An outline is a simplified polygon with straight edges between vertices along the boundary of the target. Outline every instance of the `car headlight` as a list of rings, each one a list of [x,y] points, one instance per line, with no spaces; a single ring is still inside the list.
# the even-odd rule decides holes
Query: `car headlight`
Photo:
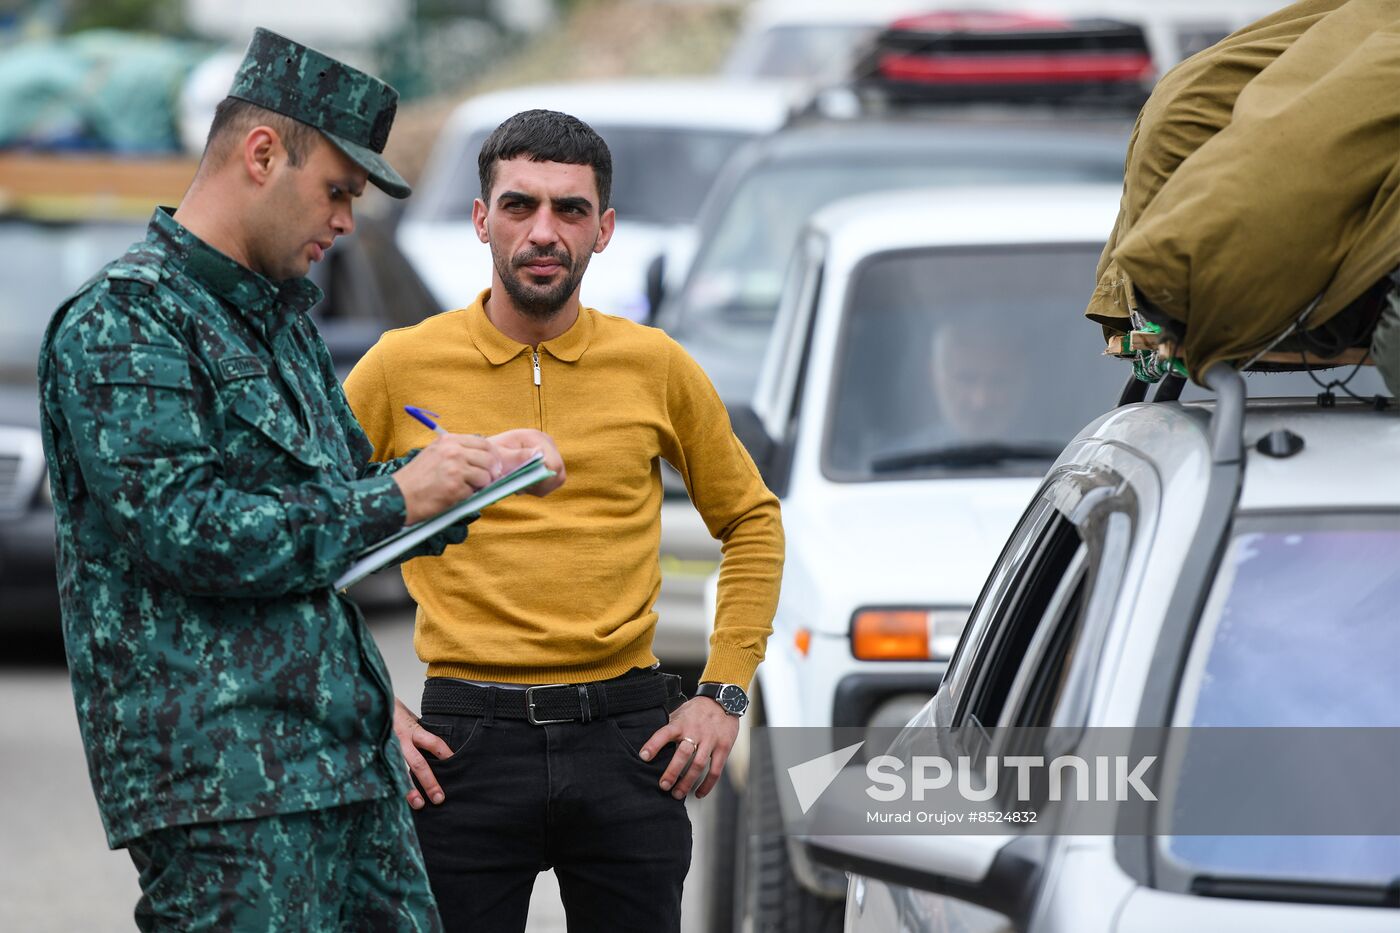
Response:
[[[947,660],[952,656],[971,610],[960,608],[927,608],[867,609],[859,611],[854,615],[851,628],[852,650],[854,656],[863,660]]]

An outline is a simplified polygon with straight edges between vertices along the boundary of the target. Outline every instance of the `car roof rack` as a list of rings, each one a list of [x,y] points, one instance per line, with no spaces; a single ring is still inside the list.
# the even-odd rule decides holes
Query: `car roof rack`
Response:
[[[1243,426],[1247,395],[1244,379],[1235,367],[1226,362],[1217,362],[1203,374],[1203,384],[1216,394],[1216,403],[1210,421],[1210,442],[1212,463],[1218,466],[1241,463],[1243,458]],[[1151,403],[1178,401],[1186,382],[1185,377],[1173,373],[1161,378]],[[1134,371],[1119,398],[1118,407],[1145,401],[1149,383],[1139,378]]]
[[[971,103],[1036,104],[1138,109],[1147,98],[1156,71],[1143,29],[1136,24],[1103,18],[1075,19],[1036,14],[1001,12],[940,11],[899,18],[877,34],[855,63],[851,85],[871,104],[877,100],[892,108]]]

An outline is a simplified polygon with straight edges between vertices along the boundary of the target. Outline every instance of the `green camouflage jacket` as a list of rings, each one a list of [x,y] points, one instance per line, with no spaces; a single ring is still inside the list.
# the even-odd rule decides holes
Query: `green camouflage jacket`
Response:
[[[403,526],[406,504],[388,473],[399,464],[367,465],[372,450],[343,396],[324,345],[304,313],[321,295],[307,279],[276,285],[206,245],[160,209],[151,220],[146,239],[87,283],[50,323],[40,354],[42,425],[57,526],[58,571],[65,643],[90,774],[111,846],[164,826],[317,809],[407,791],[405,770],[390,728],[392,699],[386,667],[355,606],[329,586],[359,550]],[[428,552],[465,536],[463,529]]]

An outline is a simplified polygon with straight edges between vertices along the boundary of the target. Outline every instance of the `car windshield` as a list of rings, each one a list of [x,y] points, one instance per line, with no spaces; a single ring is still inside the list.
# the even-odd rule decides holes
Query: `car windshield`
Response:
[[[30,384],[35,383],[38,351],[44,329],[59,304],[107,263],[119,257],[131,243],[144,237],[144,225],[127,222],[68,224],[42,224],[16,221],[0,223],[0,253],[6,261],[6,286],[0,293],[0,381],[9,384]]]
[[[1201,619],[1178,703],[1177,726],[1264,728],[1400,727],[1400,683],[1395,662],[1400,656],[1400,512],[1368,516],[1295,515],[1239,520]],[[1400,877],[1400,836],[1185,836],[1166,837],[1167,852],[1194,875],[1390,885]],[[1212,782],[1210,762],[1196,759],[1182,771],[1180,795],[1194,793],[1188,782]],[[1269,810],[1283,812],[1311,806],[1308,800],[1280,799],[1268,802]],[[1274,787],[1258,786],[1258,794],[1275,793]]]
[[[1086,282],[1091,282],[1101,246],[1087,243],[1049,246],[911,250],[873,257],[858,268],[852,282],[835,367],[828,427],[824,443],[823,471],[833,480],[856,482],[948,474],[1041,475],[1080,428],[1101,413],[1121,389],[1126,368],[1100,356],[1098,344],[1082,334]]]
[[[898,158],[882,157],[876,152],[770,162],[748,175],[727,200],[712,236],[707,236],[681,294],[669,330],[706,369],[726,401],[745,401],[751,396],[778,303],[785,270],[803,224],[819,208],[838,198],[901,188],[988,184],[1119,180],[1122,159],[1033,158],[1032,150],[1019,157],[996,151],[951,154],[911,149]],[[1081,282],[1079,301],[1082,310],[1085,292]],[[1093,282],[1093,266],[1086,281]]]
[[[594,125],[606,142],[613,160],[611,204],[620,221],[672,225],[693,223],[705,196],[727,158],[753,134],[736,131],[682,129],[671,127],[634,127]],[[469,137],[462,159],[438,209],[438,220],[470,221],[472,203],[480,191],[477,157],[489,131],[480,131]]]

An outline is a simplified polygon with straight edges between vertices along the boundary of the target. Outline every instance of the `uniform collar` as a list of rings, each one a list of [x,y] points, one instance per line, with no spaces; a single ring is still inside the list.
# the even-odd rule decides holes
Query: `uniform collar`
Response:
[[[480,352],[494,365],[503,365],[531,347],[513,340],[497,329],[486,314],[484,306],[491,293],[489,288],[482,291],[465,310],[469,335]],[[538,347],[559,361],[576,362],[587,349],[594,330],[594,309],[580,306],[578,318],[567,331],[555,338],[541,343]]]
[[[160,207],[155,212],[148,227],[147,240],[162,246],[180,264],[182,272],[247,316],[251,321],[272,323],[284,315],[291,317],[308,310],[322,298],[322,291],[307,278],[297,278],[277,283],[249,269],[203,241],[174,219],[172,208]]]

